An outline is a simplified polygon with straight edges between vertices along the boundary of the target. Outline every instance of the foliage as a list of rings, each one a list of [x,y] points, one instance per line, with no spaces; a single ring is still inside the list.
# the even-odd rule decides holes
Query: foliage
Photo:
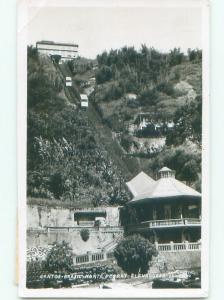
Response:
[[[68,100],[59,96],[63,84],[59,75],[53,64],[48,58],[38,56],[35,49],[28,48],[28,93],[27,136],[28,140],[27,147],[27,190],[28,196],[39,198],[45,198],[53,200],[58,199],[67,203],[73,202],[75,206],[82,199],[83,203],[91,205],[101,191],[102,198],[99,203],[110,203],[110,197],[114,197],[113,189],[118,190],[118,195],[117,199],[122,202],[124,195],[124,180],[120,183],[120,177],[116,168],[104,147],[98,141],[97,133],[94,126],[86,113],[73,108],[68,104]]]
[[[117,84],[113,84],[113,86],[112,84],[104,97],[104,101],[107,101],[119,99],[122,95],[123,93],[122,88]]]
[[[133,141],[132,137],[131,137],[128,135],[122,135],[121,140],[121,145],[128,153],[133,143]]]
[[[146,239],[139,235],[133,235],[125,238],[120,242],[115,249],[114,254],[118,264],[123,270],[125,272],[129,275],[134,274],[146,274],[149,269],[149,263],[152,259],[152,256],[156,256],[157,252],[154,245],[152,244]]]
[[[27,264],[26,274],[28,282],[29,281],[37,281],[43,273],[44,271],[44,261],[36,260],[38,261],[28,261]]]
[[[158,98],[158,94],[156,90],[154,89],[147,89],[143,91],[140,96],[140,104],[143,106],[147,106],[145,105],[149,106],[154,105],[157,103]]]
[[[176,178],[181,181],[185,181],[191,184],[197,180],[201,169],[201,156],[200,151],[196,152],[189,149],[189,146],[184,145],[176,148],[168,148],[163,151],[157,156],[151,160],[148,167],[156,174],[160,168],[162,168],[164,165],[176,171]]]
[[[107,281],[111,281],[114,276],[117,272],[114,267],[107,263],[107,265],[95,266],[88,267],[84,266],[74,267],[73,272],[69,272],[65,273],[61,280],[57,280],[56,278],[48,278],[49,273],[51,276],[52,274],[45,270],[43,266],[44,263],[34,262],[27,262],[27,269],[28,272],[27,277],[27,288],[54,288],[71,287],[72,284],[77,285],[85,283],[89,283],[91,284],[103,282]],[[79,276],[70,276],[66,276],[69,275],[76,273]],[[42,275],[42,278],[39,276]],[[57,271],[56,274],[57,276]]]
[[[174,94],[174,90],[173,85],[169,82],[162,82],[158,85],[157,85],[156,89],[158,90],[156,91],[162,92],[170,96],[173,96]]]
[[[70,60],[66,63],[70,71],[73,75],[79,74],[83,74],[91,70],[93,66],[93,61],[89,59],[82,57],[78,56],[76,59],[72,60]]]
[[[173,48],[175,49],[171,50],[168,58],[170,66],[174,66],[182,63],[184,59],[184,55],[181,51],[180,48]]]
[[[32,59],[36,61],[38,58],[38,52],[36,47],[34,47],[31,45],[32,46],[28,46],[27,49],[27,57],[30,59]]]
[[[49,272],[59,272],[63,273],[70,272],[73,270],[73,259],[72,248],[64,241],[61,243],[55,243],[47,255],[44,265],[46,270]]]
[[[202,51],[198,49],[188,49],[188,56],[190,61],[201,61],[202,59]]]
[[[83,241],[86,242],[89,238],[89,236],[90,234],[88,229],[83,229],[80,231],[80,235]]]
[[[168,134],[166,142],[167,145],[181,145],[184,141],[188,139],[200,145],[201,144],[202,130],[202,96],[197,96],[195,100],[180,107],[175,113],[173,121],[174,121],[174,127],[173,131]]]
[[[64,191],[64,184],[62,176],[60,173],[55,173],[51,175],[49,182],[49,191],[53,193],[53,194],[56,199],[60,199],[60,195],[61,197]]]
[[[100,68],[99,69],[96,73],[96,80],[97,84],[101,84],[105,82],[110,80],[111,79],[113,74],[112,75],[112,71],[111,68],[107,66],[104,66]]]

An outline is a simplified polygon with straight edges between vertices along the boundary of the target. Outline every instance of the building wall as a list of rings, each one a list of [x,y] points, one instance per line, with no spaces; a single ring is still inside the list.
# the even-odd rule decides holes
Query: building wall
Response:
[[[78,50],[78,46],[76,45],[61,45],[53,44],[37,43],[37,48],[39,53],[47,55],[60,55],[64,58],[71,59],[77,57]]]
[[[27,230],[27,248],[39,247],[47,248],[47,246],[51,245],[55,242],[59,242],[65,241],[69,243],[73,250],[73,254],[80,255],[85,254],[88,252],[100,252],[102,248],[107,247],[108,244],[113,244],[123,236],[123,230],[120,228],[112,228],[114,229],[106,228],[98,228],[100,229],[92,228],[88,228],[89,232],[89,238],[85,243],[82,239],[80,233],[83,228],[72,228],[74,229],[57,230],[48,232],[47,230],[42,232],[33,230]]]
[[[51,208],[35,205],[27,205],[27,228],[29,229],[33,228],[34,229],[40,229],[44,227],[72,227],[77,225],[77,222],[74,221],[74,213],[80,210],[75,209],[55,208]],[[111,226],[119,226],[119,207],[101,207],[97,209],[106,210],[106,225]]]
[[[42,247],[44,248],[56,242],[60,242],[65,241],[69,243],[73,250],[74,254],[79,255],[85,254],[88,252],[98,252],[109,244],[114,243],[123,236],[123,229],[117,225],[119,225],[119,211],[117,207],[113,207],[99,208],[106,210],[106,222],[107,226],[97,228],[93,226],[89,227],[77,226],[77,224],[74,220],[74,214],[75,210],[71,209],[55,208],[48,208],[35,205],[28,205],[27,218],[27,248],[29,249],[33,247]],[[89,232],[89,238],[85,243],[82,239],[80,233],[83,228],[88,228]],[[59,228],[46,228],[48,227],[61,227]]]

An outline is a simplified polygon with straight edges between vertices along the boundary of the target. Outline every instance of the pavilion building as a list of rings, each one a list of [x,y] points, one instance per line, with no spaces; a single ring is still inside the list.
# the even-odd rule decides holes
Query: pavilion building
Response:
[[[154,180],[149,176],[143,172],[140,173],[130,181],[126,183],[134,198],[127,204],[127,209],[134,211],[135,217],[135,221],[132,223],[126,224],[127,231],[131,233],[140,233],[149,238],[152,242],[163,243],[168,243],[171,241],[175,243],[181,243],[185,241],[192,242],[196,242],[200,240],[201,236],[201,194],[192,188],[181,182],[175,178],[175,172],[167,167],[163,167],[158,173],[158,179]]]

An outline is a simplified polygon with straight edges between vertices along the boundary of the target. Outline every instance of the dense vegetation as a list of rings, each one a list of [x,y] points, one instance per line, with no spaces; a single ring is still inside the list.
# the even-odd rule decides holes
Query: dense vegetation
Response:
[[[51,61],[46,57],[39,57],[35,49],[29,46],[28,51],[28,93],[27,138],[28,136],[27,148],[28,196],[38,198],[58,199],[62,201],[68,201],[78,206],[84,206],[121,203],[125,201],[127,196],[124,191],[124,182],[108,154],[105,150],[103,145],[99,145],[96,138],[97,133],[86,113],[77,108],[71,106],[65,95],[63,81],[59,75]]]
[[[124,162],[128,167],[132,177],[142,170],[152,176],[164,165],[175,170],[177,178],[184,181],[200,190],[201,156],[201,111],[202,107],[201,88],[201,59],[202,54],[200,50],[190,50],[186,56],[178,49],[174,49],[168,53],[161,53],[153,48],[148,48],[144,45],[138,51],[132,47],[125,47],[121,49],[103,53],[97,56],[97,62],[81,58],[68,63],[68,67],[72,74],[77,87],[73,94],[78,95],[88,83],[89,79],[95,76],[96,80],[94,91],[90,96],[90,100],[106,125],[116,134],[116,140],[127,155],[122,158]],[[47,57],[39,56],[35,48],[28,47],[28,87],[27,104],[28,108],[27,121],[27,165],[28,197],[34,199],[46,199],[45,203],[58,201],[66,204],[78,206],[97,206],[103,204],[115,205],[125,203],[129,196],[125,190],[124,183],[125,178],[114,159],[108,151],[108,147],[113,148],[111,144],[106,148],[102,142],[100,129],[96,128],[90,116],[75,105],[71,105],[64,86],[64,82],[54,65]],[[148,112],[151,116],[151,122],[145,129],[135,131],[134,135],[129,132],[129,124],[135,124],[137,116],[142,112]],[[148,140],[166,137],[166,144],[162,146],[149,145]],[[140,142],[144,144],[144,152],[131,153],[131,149],[139,149]],[[174,125],[172,130],[168,130],[167,121],[172,121]],[[154,126],[158,123],[162,124],[159,129]],[[135,96],[129,99],[129,94]]]
[[[149,240],[139,235],[133,235],[125,238],[121,241],[119,243],[115,249],[114,254],[117,261],[118,266],[120,266],[123,270],[125,272],[129,275],[134,274],[146,274],[149,269],[149,263],[152,259],[153,256],[157,256],[157,252],[155,246],[149,242]]]
[[[73,261],[73,255],[70,247],[67,243],[63,241],[62,243],[55,243],[44,260],[36,259],[38,260],[32,260],[27,262],[27,287],[30,288],[68,288],[73,286],[71,285],[85,284],[83,283],[91,284],[103,282],[111,281],[114,276],[117,272],[114,267],[110,266],[108,261],[106,265],[96,266],[74,266]]]
[[[199,49],[189,49],[187,54],[182,53],[179,49],[175,48],[168,53],[162,53],[153,48],[148,48],[143,44],[141,49],[137,51],[134,47],[127,47],[103,53],[97,56],[98,66],[96,73],[96,79],[97,85],[92,95],[92,99],[104,122],[114,131],[118,133],[120,143],[126,152],[136,157],[149,159],[144,170],[154,175],[162,164],[174,169],[178,179],[182,180],[200,190],[201,155],[202,119],[202,95],[201,69],[202,53]],[[151,122],[142,129],[135,129],[134,133],[129,132],[129,125],[138,126],[137,118],[141,112],[147,113]],[[166,137],[165,146],[148,146],[146,139],[160,138]],[[172,123],[173,128],[168,128],[168,123]],[[140,146],[144,152],[138,150]],[[142,148],[142,142],[146,145]],[[137,152],[133,154],[135,148]]]

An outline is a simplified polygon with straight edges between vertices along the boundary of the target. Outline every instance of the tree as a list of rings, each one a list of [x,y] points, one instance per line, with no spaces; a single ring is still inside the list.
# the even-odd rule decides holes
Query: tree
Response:
[[[110,80],[112,77],[113,76],[111,68],[107,66],[104,66],[102,67],[97,71],[96,76],[96,82],[99,84],[103,83]]]
[[[116,259],[118,264],[128,275],[141,273],[142,274],[146,274],[149,269],[149,263],[152,259],[152,256],[157,256],[157,251],[154,245],[147,240],[143,237],[139,235],[133,235],[127,237],[120,242],[117,246],[114,252],[114,255]]]
[[[174,66],[182,63],[184,59],[184,55],[181,51],[180,48],[173,48],[175,49],[171,50],[168,56],[168,59],[170,66]]]
[[[86,242],[89,238],[89,236],[90,234],[88,229],[83,229],[80,231],[80,235],[83,241]]]
[[[197,96],[195,100],[180,107],[176,111],[174,117],[174,126],[173,131],[168,133],[166,140],[166,145],[179,145],[183,143],[187,139],[188,139],[200,145],[201,145],[202,131],[202,96]]]
[[[156,90],[154,89],[146,89],[141,93],[140,98],[140,103],[142,106],[146,106],[149,105],[147,106],[155,105],[157,102],[158,98],[158,94]]]
[[[68,246],[70,245],[64,241],[61,243],[54,243],[53,247],[52,248],[49,252],[46,258],[45,263],[45,269],[50,272],[71,272],[73,269],[73,259],[72,248]]]
[[[53,193],[55,198],[58,199],[61,197],[64,191],[64,184],[62,176],[60,173],[56,173],[51,176],[49,184],[49,191]]]

